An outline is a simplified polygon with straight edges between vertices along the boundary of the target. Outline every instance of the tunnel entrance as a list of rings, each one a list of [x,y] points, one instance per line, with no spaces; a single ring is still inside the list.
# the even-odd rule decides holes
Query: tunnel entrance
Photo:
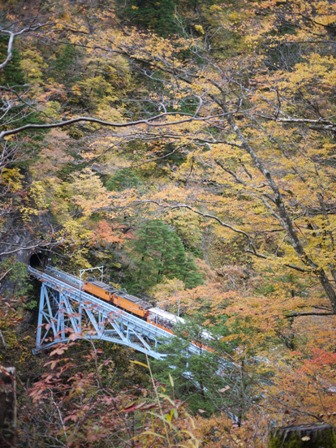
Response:
[[[29,265],[34,268],[37,268],[44,269],[48,263],[48,258],[49,258],[47,254],[42,252],[38,252],[31,255],[29,261]]]

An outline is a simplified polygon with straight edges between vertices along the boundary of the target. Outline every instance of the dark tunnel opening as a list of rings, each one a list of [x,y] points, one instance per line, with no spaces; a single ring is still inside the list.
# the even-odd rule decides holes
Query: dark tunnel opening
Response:
[[[42,252],[40,252],[32,254],[29,260],[29,265],[34,268],[41,269],[43,269],[47,266],[48,262],[48,255]]]

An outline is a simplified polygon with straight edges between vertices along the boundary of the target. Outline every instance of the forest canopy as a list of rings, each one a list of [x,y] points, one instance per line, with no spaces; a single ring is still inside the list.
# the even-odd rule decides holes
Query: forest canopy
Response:
[[[309,423],[335,423],[335,314],[336,310],[335,69],[336,7],[330,0],[296,1],[143,0],[41,1],[5,0],[0,7],[0,191],[0,275],[2,304],[0,310],[0,363],[16,366],[22,379],[18,440],[25,446],[67,446],[124,446],[134,436],[135,446],[233,446],[266,446],[270,427]],[[38,294],[24,269],[33,253],[43,253],[51,263],[75,275],[81,270],[104,264],[105,282],[139,295],[174,313],[178,311],[188,322],[177,345],[169,349],[177,367],[153,363],[121,347],[92,347],[76,341],[58,352],[45,353],[41,362],[28,353],[33,345]],[[216,338],[212,350],[237,366],[237,371],[218,377],[215,357],[205,356],[190,361],[194,384],[184,377],[183,340],[193,340],[206,327]],[[96,408],[108,412],[114,406],[110,420],[101,420],[89,411],[92,392]],[[152,433],[148,431],[151,405],[164,409],[155,421]],[[16,353],[18,347],[25,347],[22,357]],[[37,431],[32,430],[37,419],[41,423]],[[124,410],[135,403],[129,414]]]

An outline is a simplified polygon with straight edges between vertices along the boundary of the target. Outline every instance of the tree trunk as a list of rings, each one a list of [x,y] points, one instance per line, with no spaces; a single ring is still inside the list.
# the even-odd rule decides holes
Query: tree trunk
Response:
[[[16,445],[16,389],[15,368],[5,368],[0,365],[0,446],[3,448],[14,448]]]
[[[308,425],[292,426],[275,428],[271,433],[268,448],[336,448],[336,433],[333,427],[327,424],[316,425]]]
[[[306,252],[297,232],[295,228],[293,220],[286,206],[278,185],[272,174],[266,167],[262,159],[258,155],[254,148],[250,144],[239,127],[237,125],[232,113],[230,113],[226,104],[226,100],[224,95],[224,101],[222,104],[222,108],[226,115],[226,118],[230,126],[237,136],[241,143],[241,147],[250,155],[254,165],[262,174],[274,194],[272,201],[274,204],[274,212],[277,211],[275,215],[285,230],[291,242],[293,248],[301,261],[312,270],[319,280],[325,292],[331,303],[333,311],[336,313],[336,292],[329,280],[324,270],[317,265]]]

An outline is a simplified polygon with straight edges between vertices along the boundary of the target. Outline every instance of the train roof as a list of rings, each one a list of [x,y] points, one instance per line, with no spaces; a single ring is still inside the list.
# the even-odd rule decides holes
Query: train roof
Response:
[[[112,286],[105,283],[101,281],[93,279],[91,280],[92,279],[85,281],[86,285],[87,283],[92,284],[101,288],[109,292],[113,293],[117,293],[118,291],[117,289]]]
[[[144,300],[130,294],[122,292],[118,292],[118,295],[139,305],[140,306],[144,309],[150,309],[152,306],[152,304]]]
[[[185,320],[182,318],[174,314],[167,311],[161,309],[157,307],[153,307],[149,309],[149,311],[150,313],[158,316],[164,319],[171,321],[185,323]]]
[[[121,297],[134,303],[146,310],[152,307],[152,304],[140,298],[119,290],[115,288],[112,286],[100,281],[96,280],[91,280],[86,282],[92,284],[101,288],[117,296]]]

